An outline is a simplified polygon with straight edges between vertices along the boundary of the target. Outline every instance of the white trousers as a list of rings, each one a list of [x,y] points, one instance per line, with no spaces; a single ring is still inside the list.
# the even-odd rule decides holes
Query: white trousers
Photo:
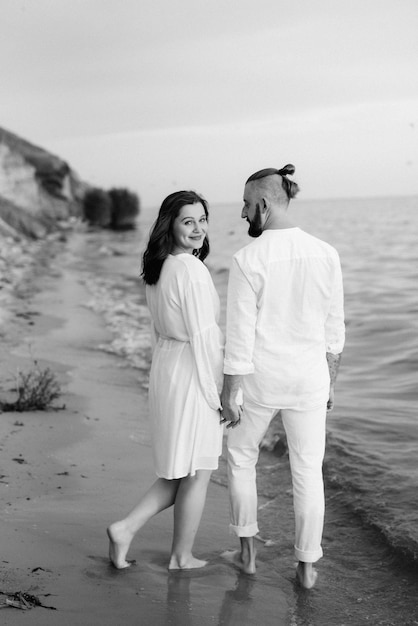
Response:
[[[305,410],[281,409],[281,415],[286,434],[288,446],[293,488],[293,500],[295,519],[295,556],[298,561],[315,562],[323,555],[321,544],[324,518],[324,492],[322,467],[325,450],[326,420],[326,405],[315,409]],[[266,408],[246,400],[240,425],[228,431],[228,466],[231,530],[240,537],[250,537],[258,534],[257,513],[256,465],[259,454],[259,446],[277,409]]]

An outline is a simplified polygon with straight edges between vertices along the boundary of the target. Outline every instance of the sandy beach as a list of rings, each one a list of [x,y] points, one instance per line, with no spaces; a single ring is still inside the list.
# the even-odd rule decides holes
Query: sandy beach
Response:
[[[221,551],[238,546],[228,533],[227,493],[224,486],[211,482],[206,508],[196,543],[195,554],[210,560],[204,571],[170,573],[166,570],[171,538],[172,521],[170,510],[156,517],[135,540],[130,556],[138,561],[130,570],[118,571],[108,564],[105,527],[125,512],[154,479],[150,449],[140,425],[146,423],[147,400],[145,391],[140,389],[133,370],[122,366],[120,359],[96,349],[109,335],[101,320],[84,306],[89,297],[77,271],[81,239],[76,237],[66,247],[65,252],[40,254],[34,267],[20,285],[17,297],[8,300],[9,319],[3,321],[0,367],[1,394],[8,393],[17,367],[24,370],[32,367],[35,358],[41,367],[51,367],[62,385],[63,395],[56,403],[66,407],[44,412],[0,414],[0,474],[1,532],[0,589],[4,593],[22,591],[37,595],[43,603],[57,610],[36,607],[28,612],[13,608],[0,609],[3,624],[53,625],[179,624],[286,624],[288,603],[276,580],[257,585],[254,577],[242,576],[220,557]]]

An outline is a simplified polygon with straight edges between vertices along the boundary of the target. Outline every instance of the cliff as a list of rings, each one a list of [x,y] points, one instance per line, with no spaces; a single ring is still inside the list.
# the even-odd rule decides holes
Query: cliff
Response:
[[[33,238],[38,238],[55,229],[58,222],[82,214],[82,199],[89,186],[83,182],[64,160],[0,127],[0,234],[9,236],[20,233]]]

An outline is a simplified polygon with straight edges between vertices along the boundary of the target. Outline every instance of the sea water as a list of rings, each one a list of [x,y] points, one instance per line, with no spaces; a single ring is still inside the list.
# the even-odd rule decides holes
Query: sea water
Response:
[[[346,342],[337,383],[335,408],[328,420],[328,436],[325,469],[326,481],[338,488],[338,497],[361,517],[364,523],[377,528],[387,543],[412,564],[418,560],[418,197],[353,199],[313,201],[294,200],[289,211],[299,227],[333,245],[340,254],[344,280],[346,327]],[[142,209],[135,232],[117,234],[105,232],[87,235],[100,256],[109,258],[105,266],[114,268],[107,275],[90,273],[86,278],[92,297],[89,306],[102,313],[113,332],[113,341],[102,348],[115,352],[137,369],[140,384],[146,389],[150,358],[149,321],[140,274],[141,256],[157,209]],[[240,218],[240,204],[211,206],[209,226],[211,253],[206,262],[220,296],[222,308],[221,325],[225,326],[225,308],[228,274],[232,253],[251,241],[247,234],[248,224]],[[267,484],[271,457],[260,460],[260,485]],[[144,428],[142,435],[145,443],[147,435]]]

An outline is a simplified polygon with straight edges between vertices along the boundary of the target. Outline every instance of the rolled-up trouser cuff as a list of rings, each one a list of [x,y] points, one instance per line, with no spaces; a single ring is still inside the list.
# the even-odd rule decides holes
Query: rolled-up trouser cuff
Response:
[[[250,524],[246,526],[238,526],[231,524],[229,526],[230,532],[240,537],[252,537],[256,535],[259,531],[258,525],[256,522]]]
[[[298,561],[309,563],[314,563],[320,559],[323,555],[323,551],[321,547],[319,550],[313,551],[307,551],[299,550],[295,545],[295,556]]]

